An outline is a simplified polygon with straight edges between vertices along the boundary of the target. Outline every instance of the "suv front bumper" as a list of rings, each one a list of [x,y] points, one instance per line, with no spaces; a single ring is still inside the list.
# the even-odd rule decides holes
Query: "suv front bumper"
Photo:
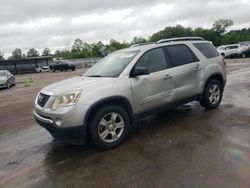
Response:
[[[75,126],[71,127],[58,127],[52,119],[40,115],[35,111],[33,111],[35,119],[38,124],[46,129],[54,138],[63,142],[64,143],[66,143],[76,145],[84,145],[85,143],[85,130],[84,125]]]

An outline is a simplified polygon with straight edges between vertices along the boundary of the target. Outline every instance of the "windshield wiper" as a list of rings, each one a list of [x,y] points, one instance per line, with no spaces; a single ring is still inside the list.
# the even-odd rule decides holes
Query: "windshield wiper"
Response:
[[[100,75],[89,75],[86,77],[103,77]]]

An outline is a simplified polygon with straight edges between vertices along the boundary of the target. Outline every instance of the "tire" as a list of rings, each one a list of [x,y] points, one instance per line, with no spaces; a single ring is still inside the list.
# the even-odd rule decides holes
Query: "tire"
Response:
[[[220,55],[224,58],[226,58],[225,54],[223,53]]]
[[[246,58],[246,56],[247,58],[246,53],[242,53],[241,56],[242,58]]]
[[[10,88],[10,84],[8,80],[6,83],[6,88],[9,89]]]
[[[130,128],[130,124],[129,117],[127,113],[122,107],[114,105],[109,105],[111,106],[105,106],[97,111],[91,121],[89,125],[89,130],[91,138],[91,142],[97,147],[104,150],[110,149],[116,147],[122,143],[126,138],[128,135]]]
[[[200,102],[201,105],[207,109],[213,109],[217,108],[220,104],[222,100],[223,92],[223,88],[221,82],[216,79],[212,79],[214,80],[209,81],[204,90],[203,97],[201,101]]]

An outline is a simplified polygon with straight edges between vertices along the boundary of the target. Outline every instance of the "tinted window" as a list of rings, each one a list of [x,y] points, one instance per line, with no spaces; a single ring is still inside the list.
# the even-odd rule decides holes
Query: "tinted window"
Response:
[[[171,46],[167,46],[166,48],[170,57],[172,61],[172,63],[174,67],[183,65],[199,61],[198,59],[190,49],[185,45],[175,45]]]
[[[207,43],[195,43],[194,45],[205,57],[209,59],[211,58],[218,57],[219,55],[219,54],[216,49],[211,45],[213,44]],[[221,46],[220,48],[222,48]]]
[[[230,49],[237,49],[239,47],[237,46],[230,46]]]
[[[151,50],[150,51],[145,53],[140,59],[136,65],[138,67],[146,67],[150,73],[151,73],[163,70],[167,68],[167,63],[166,61],[164,52],[162,48],[159,48]]]

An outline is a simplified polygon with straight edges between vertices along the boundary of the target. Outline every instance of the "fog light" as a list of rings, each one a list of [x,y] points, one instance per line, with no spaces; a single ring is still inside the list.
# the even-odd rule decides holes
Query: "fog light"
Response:
[[[63,123],[61,119],[60,118],[56,118],[55,121],[56,125],[58,126],[62,126],[62,122]]]

